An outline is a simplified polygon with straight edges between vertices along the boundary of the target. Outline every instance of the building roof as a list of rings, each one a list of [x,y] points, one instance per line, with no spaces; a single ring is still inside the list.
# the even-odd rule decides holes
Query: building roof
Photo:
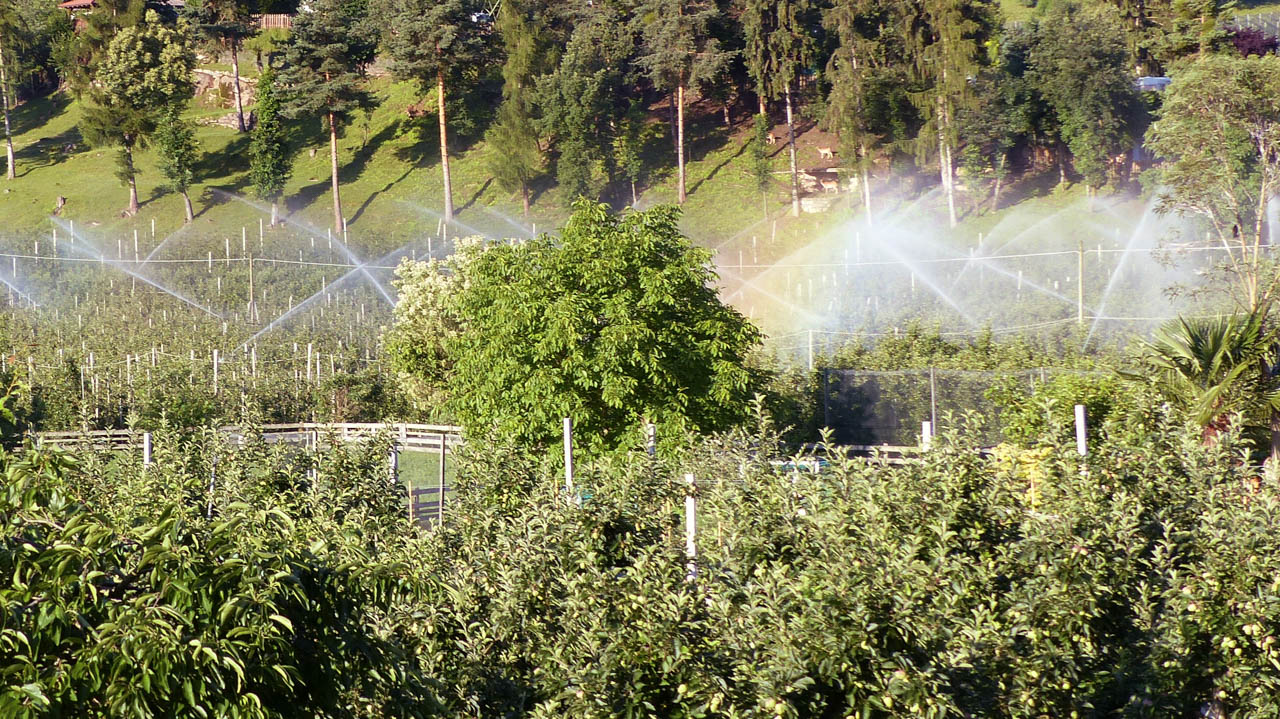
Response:
[[[70,10],[90,9],[95,4],[95,0],[67,0],[58,5],[59,9]]]

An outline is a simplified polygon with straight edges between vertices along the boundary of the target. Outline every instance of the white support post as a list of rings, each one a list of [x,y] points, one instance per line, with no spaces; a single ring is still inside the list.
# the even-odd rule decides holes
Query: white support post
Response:
[[[563,441],[565,470],[565,491],[567,496],[572,497],[574,488],[573,443],[572,435],[573,431],[573,420],[569,417],[565,417],[563,421]]]
[[[686,580],[691,582],[695,580],[697,575],[696,559],[697,555],[696,537],[697,523],[696,518],[695,479],[693,474],[687,472],[684,476],[687,487],[687,492],[685,500],[685,518],[687,573]]]
[[[399,481],[399,455],[400,451],[398,445],[393,444],[389,452],[389,484],[394,485]]]
[[[219,351],[215,348],[212,353],[212,369],[213,391],[215,395],[218,393],[219,379]]]
[[[657,443],[656,426],[651,421],[646,426],[646,450],[651,458],[656,458]]]
[[[151,432],[144,432],[142,448],[143,456],[142,458],[144,467],[150,466],[152,462],[152,452],[153,448]]]
[[[1085,405],[1077,404],[1074,407],[1077,452],[1082,457],[1087,455],[1087,413]]]
[[[921,437],[921,448],[926,451],[931,448],[934,432],[933,422],[929,421],[923,421],[921,424],[922,428]]]
[[[438,505],[437,526],[442,526],[444,515],[445,491],[446,487],[445,480],[447,453],[447,435],[441,432],[440,437],[440,445],[438,475]]]

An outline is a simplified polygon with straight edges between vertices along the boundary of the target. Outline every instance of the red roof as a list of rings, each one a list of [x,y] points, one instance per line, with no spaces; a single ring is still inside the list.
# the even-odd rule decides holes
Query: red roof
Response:
[[[95,0],[67,0],[58,5],[59,9],[70,10],[76,10],[87,9],[93,7],[95,3]]]

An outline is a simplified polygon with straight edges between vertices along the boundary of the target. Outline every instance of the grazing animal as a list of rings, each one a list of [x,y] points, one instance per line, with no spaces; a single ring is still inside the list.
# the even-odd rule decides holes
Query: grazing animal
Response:
[[[834,159],[834,148],[830,147],[818,147],[817,149],[819,153],[820,159]]]
[[[838,180],[832,179],[822,179],[819,181],[824,194],[825,192],[838,193],[839,191],[839,184]]]
[[[777,142],[777,138],[773,132],[769,132],[766,137],[766,145],[775,145]]]

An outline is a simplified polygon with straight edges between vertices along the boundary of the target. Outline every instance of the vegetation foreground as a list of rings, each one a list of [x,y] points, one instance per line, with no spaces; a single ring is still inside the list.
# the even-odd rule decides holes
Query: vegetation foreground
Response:
[[[0,572],[13,579],[0,588],[0,715],[8,717],[617,716],[686,717],[1192,716],[1204,710],[1258,718],[1280,714],[1280,652],[1273,632],[1280,618],[1280,492],[1243,460],[1248,444],[1229,430],[1209,440],[1159,406],[1135,400],[1113,408],[1097,428],[1087,459],[1076,455],[1067,421],[1043,426],[1035,446],[1006,445],[983,455],[964,431],[942,437],[918,461],[900,465],[832,455],[820,475],[777,468],[778,438],[761,414],[755,430],[681,441],[655,459],[638,449],[611,453],[579,470],[579,500],[564,496],[558,470],[536,456],[473,443],[463,462],[458,497],[442,529],[422,532],[404,521],[402,488],[387,481],[386,444],[299,454],[252,439],[234,448],[212,433],[158,434],[155,463],[144,470],[136,456],[71,456],[31,448],[2,457]],[[697,479],[697,558],[687,566],[684,523],[686,472]]]

